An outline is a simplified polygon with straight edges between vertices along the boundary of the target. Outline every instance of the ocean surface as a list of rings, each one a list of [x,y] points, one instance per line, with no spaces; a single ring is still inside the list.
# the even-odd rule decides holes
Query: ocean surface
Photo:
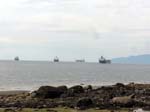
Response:
[[[29,90],[33,90],[43,85],[51,85],[53,86],[66,85],[70,86],[78,84],[84,84],[86,85],[91,84],[96,86],[101,85],[107,85],[114,84],[118,82],[125,83],[135,82],[140,83],[150,83],[150,65],[141,65],[129,64],[131,65],[125,64],[109,64],[89,63],[85,63],[65,62],[61,62],[57,63],[49,62],[19,61],[0,61],[0,90]]]

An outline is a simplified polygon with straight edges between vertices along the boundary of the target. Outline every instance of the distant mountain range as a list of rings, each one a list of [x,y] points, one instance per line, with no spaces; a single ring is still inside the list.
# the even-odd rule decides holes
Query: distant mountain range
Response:
[[[143,54],[145,55],[140,55],[134,56],[124,57],[116,58],[112,59],[112,63],[119,63],[132,64],[150,64],[150,54]]]

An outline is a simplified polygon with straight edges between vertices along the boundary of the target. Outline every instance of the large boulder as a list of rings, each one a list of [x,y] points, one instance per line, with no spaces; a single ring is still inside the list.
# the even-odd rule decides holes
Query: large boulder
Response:
[[[67,94],[67,96],[74,96],[76,94],[84,93],[84,88],[82,86],[78,85],[77,85],[75,86],[74,86],[68,89]]]
[[[84,89],[85,92],[89,92],[93,90],[93,89],[92,85],[87,85],[89,86],[85,86]]]
[[[75,86],[74,86],[70,88],[69,87],[69,91],[72,91],[74,93],[84,93],[84,88],[82,86],[78,85],[77,85]]]
[[[78,100],[76,104],[76,108],[81,110],[84,109],[90,108],[93,104],[93,101],[89,98],[82,98]]]
[[[67,92],[68,89],[67,86],[58,86],[57,88],[59,91],[63,93]]]
[[[48,86],[44,86],[40,87],[37,91],[34,92],[35,96],[34,94],[35,97],[46,98],[58,98],[64,93],[67,91],[67,87],[65,86],[56,87]]]
[[[116,97],[113,98],[112,101],[113,104],[125,107],[128,106],[134,106],[132,105],[134,101],[133,97],[134,99],[134,95],[130,95],[130,96]]]
[[[118,88],[122,88],[120,87],[124,88],[126,86],[122,83],[116,83],[114,86]]]

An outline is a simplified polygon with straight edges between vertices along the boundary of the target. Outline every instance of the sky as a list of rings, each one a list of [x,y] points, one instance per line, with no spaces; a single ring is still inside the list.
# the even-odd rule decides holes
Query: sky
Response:
[[[18,56],[23,60],[52,60],[56,56],[65,61],[73,61],[77,59],[85,59],[88,61],[97,61],[101,54],[107,58],[123,57],[132,55],[149,54],[150,52],[150,0],[0,0],[0,59],[12,59],[16,56]]]

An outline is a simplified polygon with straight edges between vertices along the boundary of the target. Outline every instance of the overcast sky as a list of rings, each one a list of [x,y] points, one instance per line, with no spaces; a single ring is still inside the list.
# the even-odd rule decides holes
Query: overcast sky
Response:
[[[108,58],[120,57],[125,56],[143,54],[150,54],[150,0],[0,0],[0,59],[12,59],[16,56],[20,56],[21,59],[26,60],[51,60],[57,55],[61,60],[65,60],[72,61],[76,59],[84,58],[88,61],[96,61],[102,55]]]

